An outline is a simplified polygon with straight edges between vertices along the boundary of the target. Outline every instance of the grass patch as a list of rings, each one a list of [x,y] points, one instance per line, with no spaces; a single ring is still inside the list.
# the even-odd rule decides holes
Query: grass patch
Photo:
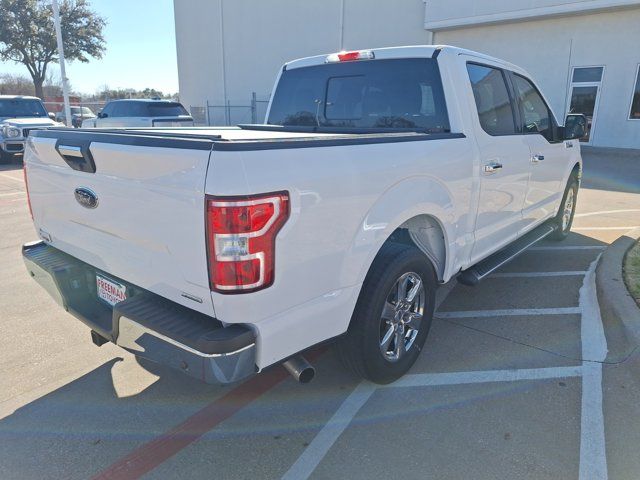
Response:
[[[624,277],[627,288],[640,307],[640,243],[636,243],[626,254],[623,269]]]

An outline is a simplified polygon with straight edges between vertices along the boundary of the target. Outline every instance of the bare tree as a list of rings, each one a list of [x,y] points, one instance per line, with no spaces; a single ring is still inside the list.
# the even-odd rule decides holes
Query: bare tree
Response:
[[[27,76],[12,74],[0,74],[0,95],[34,95],[34,87],[32,82]]]

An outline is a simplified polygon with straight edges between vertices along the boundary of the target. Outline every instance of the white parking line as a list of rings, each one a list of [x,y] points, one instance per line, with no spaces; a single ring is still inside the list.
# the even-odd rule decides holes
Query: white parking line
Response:
[[[466,311],[436,312],[435,318],[446,319],[488,317],[515,316],[553,315],[581,314],[581,307],[564,307],[562,308],[521,309],[486,310]]]
[[[309,477],[370,397],[377,389],[455,385],[500,382],[555,379],[560,378],[581,377],[583,366],[579,366],[527,369],[458,372],[427,374],[414,374],[406,375],[395,382],[387,385],[376,385],[366,382],[361,382],[345,400],[330,420],[321,430],[302,454],[283,476],[282,480],[303,480]]]
[[[582,396],[581,407],[581,430],[579,480],[607,480],[607,472],[606,448],[604,426],[603,407],[602,364],[597,363],[605,360],[607,353],[607,344],[597,299],[595,279],[595,271],[598,259],[591,264],[580,292],[580,304],[583,310],[581,325],[582,357],[596,362],[583,362]]]
[[[586,274],[586,271],[560,271],[558,272],[506,272],[502,273],[500,272],[491,274],[488,278],[516,278],[539,277],[547,277],[570,276],[582,276]]]
[[[624,230],[628,231],[633,229],[640,228],[640,226],[620,226],[616,227],[612,226],[610,227],[572,227],[572,231],[605,231]]]
[[[458,372],[427,374],[414,374],[406,375],[395,382],[380,388],[401,387],[438,386],[513,381],[538,380],[561,378],[578,377],[582,375],[582,365],[567,367],[559,367],[527,369],[499,370]]]
[[[371,396],[376,389],[376,386],[367,382],[363,382],[357,386],[342,404],[333,416],[316,436],[311,443],[297,460],[283,476],[282,480],[298,480],[307,479],[313,472],[342,433],[347,427],[361,408]]]
[[[582,250],[604,250],[607,246],[568,246],[560,245],[558,246],[537,246],[531,247],[526,251],[554,251],[575,250],[579,251]]]
[[[9,193],[0,193],[0,197],[5,197],[19,195],[25,194],[25,192],[11,192]]]
[[[3,174],[0,173],[0,177],[6,178],[9,179],[22,183],[24,183],[23,179],[21,178],[17,178],[9,175]]]
[[[620,209],[618,210],[614,210],[600,211],[583,213],[574,215],[575,218],[580,218],[599,215],[614,214],[619,213],[623,213],[640,212],[640,209]]]

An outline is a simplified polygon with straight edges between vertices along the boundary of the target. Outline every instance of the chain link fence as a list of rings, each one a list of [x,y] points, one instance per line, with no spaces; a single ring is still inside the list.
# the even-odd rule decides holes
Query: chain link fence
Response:
[[[205,126],[231,126],[241,124],[254,124],[263,123],[270,99],[259,99],[256,93],[253,91],[249,103],[245,105],[235,105],[228,101],[226,105],[212,103],[207,100],[205,106],[190,106],[189,109],[196,125]]]
[[[265,118],[269,102],[269,95],[264,98],[259,98],[255,92],[252,93],[248,103],[244,105],[232,104],[229,100],[226,105],[222,104],[217,104],[207,101],[204,106],[189,106],[189,110],[196,126],[232,126],[240,124],[256,124],[263,123]],[[88,107],[95,116],[105,105],[106,101],[96,101],[94,102],[70,102],[71,107]],[[64,102],[44,102],[47,111],[54,113],[57,119],[64,119]]]

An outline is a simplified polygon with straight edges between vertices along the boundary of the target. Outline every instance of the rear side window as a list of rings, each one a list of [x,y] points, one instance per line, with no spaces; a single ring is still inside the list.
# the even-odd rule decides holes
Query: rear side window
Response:
[[[108,112],[106,108],[105,108],[103,113],[107,113],[110,117],[121,117],[125,116],[123,115],[125,110],[124,106],[122,102],[114,102]]]
[[[450,128],[441,80],[437,62],[432,59],[391,59],[348,62],[285,70],[280,79],[275,93],[267,123],[272,125],[321,127],[424,130],[430,132],[448,132]]]
[[[111,117],[123,117],[128,116],[128,109],[126,105],[127,102],[123,102],[119,101],[114,103],[110,105],[110,111],[105,111],[107,110],[106,106],[104,113],[106,113]]]
[[[504,75],[502,70],[482,65],[472,64],[466,64],[473,92],[481,126],[486,133],[493,136],[515,134],[516,130],[513,111]]]
[[[550,111],[544,100],[535,87],[529,80],[515,73],[512,78],[520,109],[520,115],[522,119],[522,132],[527,134],[540,134],[550,141],[553,141],[553,126]]]
[[[175,102],[160,102],[156,103],[148,103],[148,109],[148,116],[156,117],[171,116],[189,115],[185,108],[179,103]]]
[[[122,102],[123,108],[122,114],[119,116],[130,117],[145,117],[149,116],[145,102],[138,102],[133,101],[129,102]]]

